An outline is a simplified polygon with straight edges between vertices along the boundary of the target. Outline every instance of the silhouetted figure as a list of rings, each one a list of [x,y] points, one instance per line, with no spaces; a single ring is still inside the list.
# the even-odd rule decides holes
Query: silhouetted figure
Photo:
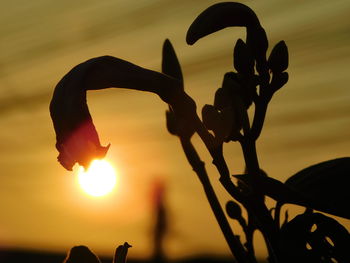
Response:
[[[167,228],[167,224],[166,211],[164,199],[165,191],[165,186],[163,181],[158,180],[154,183],[153,196],[153,204],[155,216],[154,234],[153,239],[154,245],[153,250],[153,262],[157,263],[166,261],[165,260],[163,244]]]

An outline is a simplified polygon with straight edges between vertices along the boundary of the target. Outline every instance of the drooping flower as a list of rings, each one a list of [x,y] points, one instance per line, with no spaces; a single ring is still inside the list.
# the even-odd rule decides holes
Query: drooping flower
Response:
[[[171,105],[172,109],[181,116],[184,116],[188,109],[195,111],[195,102],[182,90],[182,83],[178,80],[161,73],[143,68],[121,59],[110,56],[103,56],[88,60],[76,66],[63,77],[60,82],[56,85],[50,105],[50,113],[56,134],[56,147],[59,152],[58,160],[67,170],[71,170],[75,163],[77,163],[87,168],[93,159],[100,159],[104,157],[108,151],[109,145],[103,147],[100,143],[99,137],[92,120],[88,107],[86,99],[86,92],[89,90],[96,90],[110,88],[123,88],[151,92],[156,94],[165,102]]]
[[[79,67],[81,64],[74,68],[66,75],[62,79],[56,86],[50,105],[50,113],[56,134],[56,147],[59,152],[58,160],[62,166],[70,171],[76,162],[77,163],[87,168],[92,160],[96,158],[100,159],[104,157],[108,151],[109,145],[105,147],[101,146],[99,138],[87,106],[86,97],[86,87],[83,83],[84,72],[84,68]]]

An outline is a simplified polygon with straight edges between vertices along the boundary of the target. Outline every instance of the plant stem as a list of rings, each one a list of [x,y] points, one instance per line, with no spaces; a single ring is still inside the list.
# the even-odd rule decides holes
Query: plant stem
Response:
[[[211,184],[205,168],[204,162],[200,158],[189,138],[180,137],[181,144],[188,161],[197,175],[204,189],[207,198],[213,212],[224,236],[229,247],[232,253],[239,263],[244,262],[249,263],[254,262],[250,258],[247,252],[237,237],[233,232],[221,207],[219,201]]]
[[[255,108],[254,117],[251,130],[250,131],[250,136],[252,140],[256,141],[260,135],[262,130],[267,110],[268,103],[270,100],[272,96],[270,93],[266,92],[265,91],[264,96],[262,96],[258,97],[255,103]]]
[[[279,255],[280,255],[278,247],[278,229],[269,211],[264,202],[263,196],[259,190],[259,185],[255,184],[254,177],[261,176],[259,164],[257,155],[256,151],[256,147],[255,140],[248,137],[241,141],[241,145],[247,169],[248,175],[250,178],[251,186],[253,193],[247,200],[248,204],[247,207],[248,213],[254,216],[255,220],[257,221],[258,227],[261,231],[267,243],[270,256],[270,259],[274,262],[279,262]]]
[[[230,178],[230,173],[222,152],[222,146],[216,144],[212,135],[210,134],[196,114],[193,114],[192,119],[194,123],[196,131],[201,138],[213,159],[212,163],[215,165],[220,175],[220,181],[224,186],[227,191],[234,197],[239,199],[239,191],[233,183]]]

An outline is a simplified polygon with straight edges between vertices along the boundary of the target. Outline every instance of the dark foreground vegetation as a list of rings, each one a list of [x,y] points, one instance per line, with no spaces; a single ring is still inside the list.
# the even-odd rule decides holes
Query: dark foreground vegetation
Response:
[[[28,263],[62,263],[66,256],[66,254],[54,253],[34,251],[16,250],[0,250],[0,262],[13,263],[23,262]],[[232,258],[203,256],[196,256],[198,257],[185,258],[180,260],[168,261],[170,263],[228,263],[232,263]],[[151,263],[151,260],[137,260],[132,258],[128,258],[128,263]],[[100,257],[101,263],[111,263],[113,258],[104,257]],[[263,261],[258,261],[263,263],[265,261],[261,260]]]
[[[187,32],[186,41],[190,46],[206,36],[228,27],[246,27],[246,40],[238,39],[233,49],[233,66],[223,73],[223,82],[213,97],[213,104],[202,107],[200,119],[198,115],[196,101],[185,92],[182,70],[174,49],[169,40],[164,41],[161,73],[143,68],[121,59],[110,56],[97,57],[81,63],[68,72],[56,86],[50,106],[50,111],[56,133],[58,158],[63,167],[69,170],[77,163],[87,168],[94,158],[104,158],[110,145],[102,146],[87,105],[86,98],[86,91],[110,88],[123,88],[149,92],[158,95],[169,107],[166,113],[166,125],[170,134],[177,136],[188,162],[202,185],[207,199],[234,258],[241,263],[258,263],[253,241],[256,230],[262,233],[268,252],[268,262],[273,263],[299,262],[322,263],[350,263],[350,237],[348,231],[334,219],[322,212],[350,219],[349,199],[350,165],[350,158],[346,157],[334,159],[315,164],[291,176],[284,183],[268,175],[260,162],[256,145],[262,131],[269,104],[274,95],[288,82],[289,55],[287,45],[283,40],[273,45],[270,51],[267,35],[254,11],[244,4],[232,2],[217,3],[206,9],[193,21]],[[191,140],[196,132],[212,157],[212,162],[220,175],[218,179],[222,186],[231,197],[223,209],[212,186],[205,165]],[[238,143],[241,147],[246,169],[240,174],[232,174],[226,160],[231,156],[224,156],[223,148],[228,143]],[[306,208],[302,213],[293,218],[281,214],[281,207],[286,204],[295,204]],[[128,245],[126,243],[118,248],[114,263],[125,263]],[[87,249],[77,249],[67,263],[80,262],[79,257],[85,253]],[[237,236],[237,230],[231,227],[228,220],[236,220],[244,232],[244,237]],[[267,196],[277,201],[273,207],[268,207],[265,201]],[[162,258],[156,255],[155,262],[161,262]],[[161,244],[161,230],[157,243]],[[242,209],[246,211],[247,217],[243,216]]]

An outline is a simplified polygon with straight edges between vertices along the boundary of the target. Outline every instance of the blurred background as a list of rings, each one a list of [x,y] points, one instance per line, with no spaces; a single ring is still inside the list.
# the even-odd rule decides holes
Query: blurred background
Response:
[[[102,198],[88,197],[78,186],[76,172],[68,172],[56,162],[55,136],[48,109],[53,90],[57,82],[74,66],[90,58],[103,55],[111,55],[160,72],[162,43],[167,37],[173,44],[183,69],[186,90],[197,102],[199,112],[204,104],[213,102],[213,95],[221,84],[224,73],[232,70],[232,53],[237,38],[245,38],[244,29],[229,28],[202,39],[193,46],[185,44],[186,31],[191,23],[202,10],[219,1],[125,0],[63,0],[59,1],[45,0],[28,1],[22,0],[2,1],[0,13],[0,225],[0,248],[5,251],[17,250],[64,253],[72,246],[82,244],[87,245],[100,255],[112,256],[116,246],[126,241],[133,246],[129,251],[129,256],[137,260],[151,257],[155,216],[152,195],[154,182],[161,180],[165,186],[164,200],[168,219],[164,247],[167,259],[178,259],[205,255],[218,256],[229,256],[229,250],[210,210],[199,182],[186,161],[177,138],[168,134],[165,125],[165,111],[168,107],[159,98],[151,94],[117,89],[88,92],[89,107],[103,145],[111,143],[107,158],[117,170],[119,175],[118,184],[114,192]],[[332,158],[350,156],[350,134],[350,0],[262,0],[258,1],[239,1],[251,7],[257,14],[268,35],[270,48],[280,40],[285,40],[290,52],[289,83],[275,95],[270,105],[264,129],[258,143],[258,153],[262,168],[271,176],[283,181],[296,172],[309,165]],[[230,198],[217,183],[218,176],[202,143],[195,136],[193,140],[207,166],[209,174],[223,204]],[[227,144],[225,150],[232,174],[242,172],[244,165],[239,146],[234,144]],[[263,256],[265,249],[260,239],[257,252]]]

